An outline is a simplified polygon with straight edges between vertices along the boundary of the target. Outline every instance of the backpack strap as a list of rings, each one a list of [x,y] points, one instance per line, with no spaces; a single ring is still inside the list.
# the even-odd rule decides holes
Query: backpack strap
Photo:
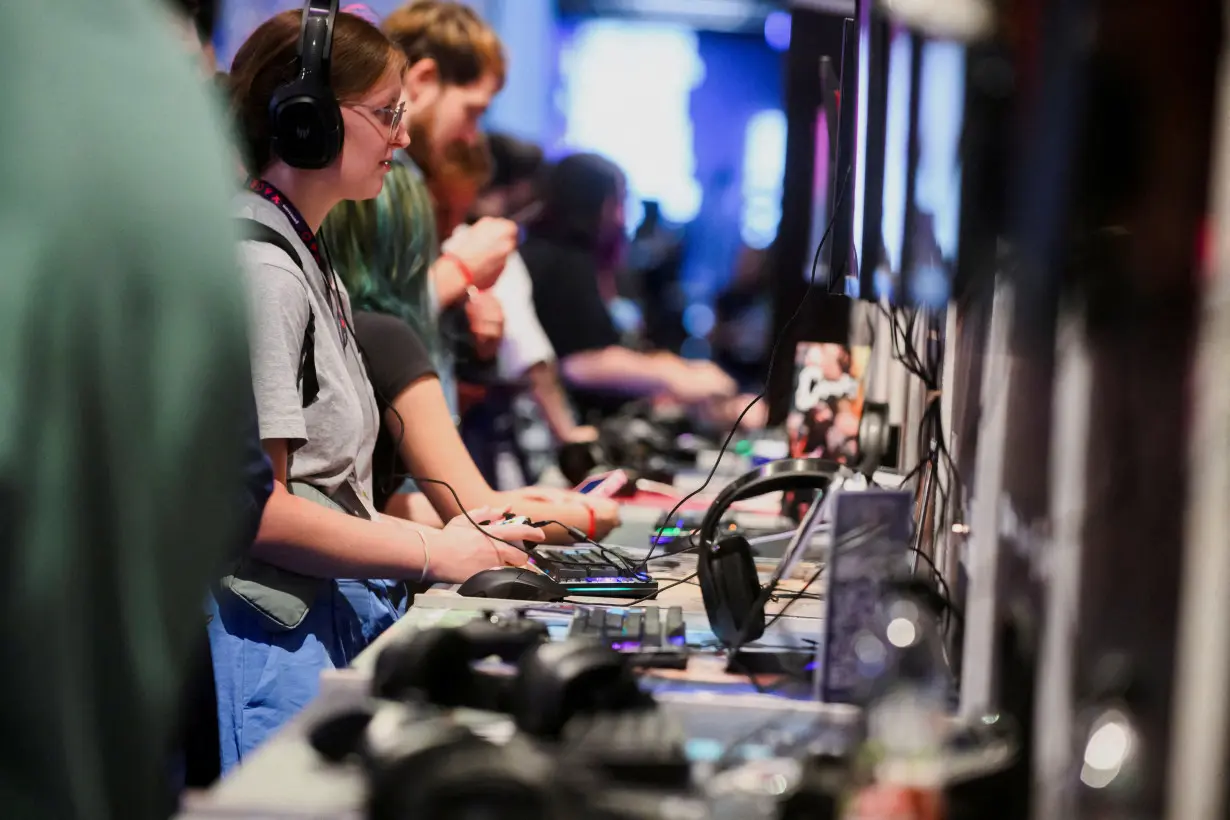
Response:
[[[319,382],[314,359],[315,325],[315,317],[309,302],[309,315],[301,346],[296,382],[302,396],[302,407],[306,408],[315,402],[319,393]],[[238,218],[242,235],[247,240],[274,246],[286,253],[300,270],[306,272],[301,257],[289,239],[268,225],[249,218]]]

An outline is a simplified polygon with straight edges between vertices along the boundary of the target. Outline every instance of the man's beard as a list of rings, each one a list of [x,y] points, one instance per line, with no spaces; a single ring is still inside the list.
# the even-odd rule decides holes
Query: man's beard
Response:
[[[432,168],[437,165],[431,143],[431,135],[435,119],[434,105],[410,120],[408,130],[410,143],[406,150],[411,159],[422,169],[424,173],[429,175]]]

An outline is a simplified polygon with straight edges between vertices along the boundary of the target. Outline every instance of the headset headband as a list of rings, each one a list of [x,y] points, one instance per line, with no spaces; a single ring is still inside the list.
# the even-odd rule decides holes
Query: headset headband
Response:
[[[338,0],[307,0],[302,14],[300,39],[298,51],[300,66],[298,76],[299,81],[314,79],[321,84],[328,85],[330,75],[332,42],[334,27],[338,10]]]
[[[841,466],[835,462],[814,458],[789,458],[766,463],[729,483],[710,505],[701,524],[698,540],[702,546],[701,553],[714,546],[722,517],[728,508],[736,502],[778,490],[803,489],[826,490]]]

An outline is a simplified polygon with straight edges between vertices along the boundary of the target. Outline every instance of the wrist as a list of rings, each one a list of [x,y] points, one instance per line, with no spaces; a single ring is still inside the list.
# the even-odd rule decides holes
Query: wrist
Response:
[[[422,531],[416,530],[419,539],[423,554],[422,566],[418,580],[420,584],[425,583],[430,577],[430,567],[431,553],[426,534]]]
[[[457,302],[465,297],[468,285],[465,275],[457,264],[455,255],[450,254],[440,257],[432,268],[432,278],[435,285],[437,308],[443,309]]]
[[[586,536],[587,540],[592,541],[596,539],[597,535],[597,521],[596,514],[592,505],[583,500],[583,505],[588,514],[588,523],[586,531]]]
[[[476,281],[473,271],[470,266],[454,253],[443,253],[440,258],[450,263],[455,270],[460,276],[464,284],[465,288],[475,287]]]

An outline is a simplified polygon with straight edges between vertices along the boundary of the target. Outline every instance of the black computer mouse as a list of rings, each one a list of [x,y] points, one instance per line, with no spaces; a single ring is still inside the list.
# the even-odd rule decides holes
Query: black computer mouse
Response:
[[[466,597],[473,597],[542,602],[551,602],[562,601],[568,593],[562,586],[550,578],[535,571],[514,567],[504,567],[480,571],[465,581],[458,590],[459,594]]]

